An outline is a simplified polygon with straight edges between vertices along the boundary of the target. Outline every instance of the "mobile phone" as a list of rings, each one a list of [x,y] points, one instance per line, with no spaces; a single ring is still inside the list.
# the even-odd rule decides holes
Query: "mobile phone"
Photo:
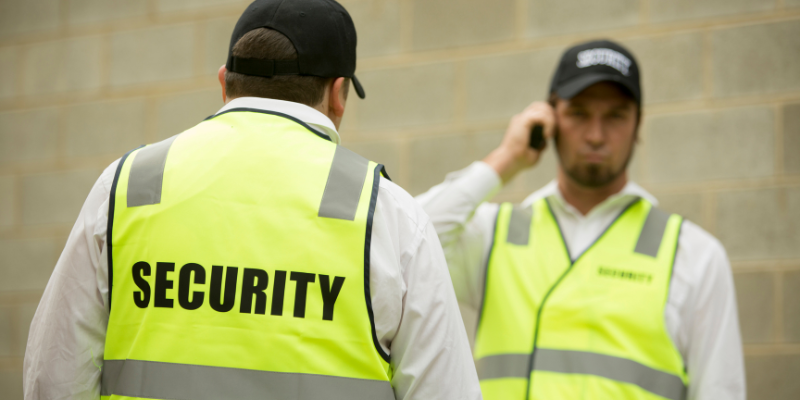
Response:
[[[543,133],[543,125],[537,124],[532,127],[531,131],[530,136],[529,146],[537,150],[542,150],[545,146],[546,142]]]

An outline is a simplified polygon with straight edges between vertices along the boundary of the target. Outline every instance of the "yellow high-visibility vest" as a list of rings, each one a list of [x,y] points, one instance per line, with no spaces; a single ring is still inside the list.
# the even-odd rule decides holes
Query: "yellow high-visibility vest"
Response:
[[[545,198],[524,209],[508,204],[501,205],[497,219],[495,237],[486,275],[486,290],[476,338],[475,357],[484,398],[488,400],[576,400],[580,399],[651,400],[681,400],[685,398],[688,379],[682,357],[672,341],[665,326],[664,314],[682,217],[660,211],[642,198],[632,203],[588,250],[575,260],[571,259],[557,222]]]
[[[111,191],[108,233],[110,315],[106,339],[101,390],[102,398],[213,399],[394,399],[388,355],[381,349],[375,330],[369,285],[371,229],[382,167],[336,144],[304,123],[282,114],[250,109],[235,109],[216,115],[173,138],[129,152],[120,162]]]

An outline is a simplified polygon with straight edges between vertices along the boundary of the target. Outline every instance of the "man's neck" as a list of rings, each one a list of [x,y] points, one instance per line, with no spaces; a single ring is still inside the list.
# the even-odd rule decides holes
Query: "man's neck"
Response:
[[[627,176],[627,170],[613,181],[606,185],[601,187],[589,187],[581,185],[568,176],[561,168],[558,173],[558,187],[565,201],[579,211],[582,215],[586,215],[597,206],[613,195],[618,193],[624,188],[628,181]]]

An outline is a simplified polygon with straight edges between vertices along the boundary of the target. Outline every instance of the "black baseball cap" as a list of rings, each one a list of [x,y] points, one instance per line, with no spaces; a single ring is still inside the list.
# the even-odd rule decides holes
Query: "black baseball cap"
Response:
[[[354,74],[356,66],[356,50],[357,38],[354,24],[346,9],[334,0],[256,0],[248,6],[236,24],[231,39],[226,66],[226,70],[252,76],[269,77],[277,75],[307,75],[332,78],[339,77],[351,78],[356,92],[361,99],[365,98],[364,90]],[[279,32],[287,37],[297,50],[298,58],[294,60],[281,60],[247,59],[233,56],[232,51],[234,46],[243,35],[257,28],[268,28]]]
[[[562,56],[551,82],[550,93],[556,93],[560,98],[570,99],[595,83],[607,81],[614,82],[620,85],[630,93],[638,104],[641,104],[641,93],[639,67],[633,55],[624,47],[614,42],[607,40],[597,40],[576,45],[565,52]]]

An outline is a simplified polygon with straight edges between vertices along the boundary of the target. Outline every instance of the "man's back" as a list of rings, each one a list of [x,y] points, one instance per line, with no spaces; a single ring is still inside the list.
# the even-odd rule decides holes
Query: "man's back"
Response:
[[[373,168],[371,175],[378,185],[367,184],[366,169],[359,190],[358,208],[364,229],[357,229],[360,265],[354,266],[362,275],[360,279],[340,273],[323,273],[327,265],[319,266],[319,272],[308,265],[267,266],[269,256],[259,266],[240,263],[242,254],[280,249],[287,255],[301,259],[326,258],[322,249],[333,250],[337,243],[329,243],[331,236],[319,236],[312,231],[320,226],[283,226],[286,233],[270,231],[277,243],[252,243],[241,233],[223,229],[218,232],[200,232],[192,235],[212,247],[214,236],[222,236],[232,260],[150,260],[154,286],[158,286],[158,262],[175,262],[175,271],[170,273],[174,287],[167,292],[174,308],[179,308],[181,296],[193,303],[199,294],[183,296],[179,276],[188,263],[201,264],[207,271],[205,288],[213,287],[213,265],[258,268],[268,269],[270,287],[263,292],[268,301],[260,304],[261,295],[250,293],[252,300],[248,315],[242,314],[242,282],[233,292],[237,297],[230,312],[220,313],[206,304],[193,311],[181,309],[184,313],[196,313],[204,310],[209,314],[266,320],[297,321],[297,281],[292,282],[292,272],[316,273],[314,281],[297,275],[298,280],[306,279],[306,312],[301,322],[315,324],[323,328],[352,313],[368,330],[366,337],[373,360],[381,363],[380,352],[390,357],[391,383],[398,398],[478,398],[479,394],[467,343],[438,241],[427,217],[404,191],[387,180],[375,177]],[[111,358],[103,349],[107,299],[107,257],[106,234],[109,181],[116,169],[113,165],[103,175],[90,195],[34,321],[26,362],[26,392],[28,398],[47,398],[45,391],[55,387],[47,372],[65,369],[65,365],[53,361],[52,344],[72,353],[94,355],[68,360],[72,371],[64,382],[74,382],[66,387],[72,396],[97,394],[99,371],[91,365]],[[307,189],[323,200],[336,152],[346,151],[326,141],[317,124],[309,130],[289,119],[271,116],[294,125],[306,140],[322,142],[328,154],[326,169]],[[305,116],[303,112],[313,115],[313,110],[299,105],[263,99],[244,98],[232,101],[223,111],[241,107]],[[293,172],[277,167],[259,181],[255,178],[243,181],[280,193],[279,198],[288,198],[280,187],[267,184],[272,179],[289,179]],[[254,363],[273,362],[282,367],[296,362],[286,358],[268,362],[275,354],[264,350],[264,346],[253,348],[240,343],[239,351],[249,352]],[[279,270],[286,271],[283,316],[272,315]],[[189,177],[196,174],[196,180],[179,183],[176,187],[204,187],[203,174],[217,174],[218,163],[209,162],[207,170],[184,171]],[[225,227],[225,216],[238,206],[220,201],[209,219]],[[114,332],[114,311],[122,295],[134,300],[133,293],[121,294],[119,287],[113,285],[108,336]],[[337,276],[343,276],[339,297],[333,304],[333,321],[326,320],[325,296],[330,299],[337,285]],[[309,240],[291,252],[285,245],[292,232],[300,233],[310,231]],[[243,161],[241,165],[263,163],[266,167],[280,153],[289,158],[287,149],[274,148],[274,157],[261,153],[261,159]],[[333,224],[351,222],[343,219],[319,217],[319,200],[305,222],[330,220]],[[322,329],[326,340],[346,342],[358,339]],[[255,217],[249,219],[251,232],[270,230]],[[164,201],[168,199],[170,169],[168,162],[164,174]],[[238,201],[242,216],[256,209],[256,204]],[[371,236],[366,235],[366,211],[374,210]],[[241,178],[229,173],[219,183],[233,186]],[[278,210],[260,210],[270,218],[289,218]],[[349,289],[353,300],[360,299],[362,307],[345,307]],[[86,328],[67,336],[58,334],[74,326]],[[216,198],[210,192],[205,197],[211,205],[231,194]],[[239,358],[225,359],[225,354],[217,354],[221,363],[236,363]],[[174,240],[192,248],[196,246],[183,237]],[[190,131],[178,136],[173,144],[177,150],[183,135],[192,136]],[[169,310],[156,308],[154,303],[146,310],[150,313]],[[327,275],[328,292],[322,288],[322,275]],[[224,142],[215,147],[222,155],[226,152]],[[243,150],[258,153],[259,146],[252,145]],[[204,285],[193,285],[192,291],[204,291]],[[252,134],[271,135],[269,128]],[[114,225],[111,238],[117,238],[118,225]],[[309,165],[301,159],[294,162],[296,166]],[[196,226],[196,221],[186,220],[188,227]],[[221,137],[238,132],[217,132]],[[221,119],[237,113],[230,112],[217,117]],[[250,281],[259,290],[259,279]],[[153,302],[159,289],[153,286]],[[210,293],[206,292],[206,302],[212,302]],[[370,304],[373,312],[372,322],[368,310]],[[348,358],[360,356],[347,351]],[[296,187],[303,187],[306,182],[296,182]],[[265,315],[257,314],[261,305]],[[244,193],[254,193],[249,186]],[[369,253],[363,253],[368,242]],[[75,291],[76,285],[85,289]]]

